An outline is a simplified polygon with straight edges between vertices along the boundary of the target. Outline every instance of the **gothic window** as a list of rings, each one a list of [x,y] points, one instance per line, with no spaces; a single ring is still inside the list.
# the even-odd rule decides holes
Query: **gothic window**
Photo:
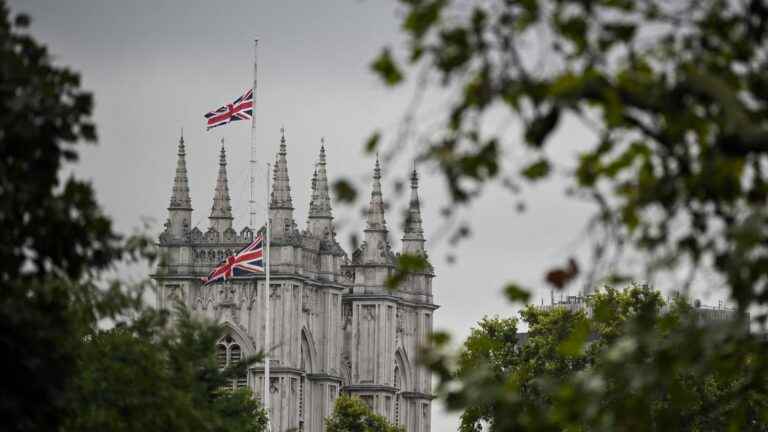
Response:
[[[232,366],[238,363],[242,360],[242,350],[239,344],[237,344],[231,336],[229,334],[219,341],[216,347],[216,357],[217,363],[220,369]],[[246,372],[232,379],[230,384],[225,387],[231,389],[237,389],[246,388],[247,384],[247,377]]]
[[[217,344],[216,353],[217,364],[220,369],[224,369],[227,365],[227,347],[220,343]]]

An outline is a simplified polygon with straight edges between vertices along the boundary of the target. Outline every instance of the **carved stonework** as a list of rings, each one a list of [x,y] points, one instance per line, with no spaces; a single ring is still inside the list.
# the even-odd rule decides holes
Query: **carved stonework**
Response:
[[[171,304],[175,303],[175,302],[183,300],[183,293],[180,286],[175,284],[170,284],[166,286],[166,300]]]
[[[268,349],[272,378],[265,383],[263,364],[250,365],[246,378],[233,380],[232,388],[248,387],[258,398],[266,391],[270,396],[274,432],[297,431],[322,432],[324,421],[340,392],[359,396],[378,413],[396,422],[407,431],[429,432],[430,373],[414,360],[419,347],[427,343],[432,324],[432,271],[411,273],[401,290],[389,291],[384,284],[396,261],[390,240],[400,236],[387,228],[381,182],[381,166],[377,166],[366,228],[352,254],[348,254],[336,240],[327,176],[320,162],[306,232],[297,228],[287,169],[287,142],[282,142],[273,184],[279,192],[267,206],[272,226],[272,251],[271,283],[266,286],[264,273],[252,279],[239,275],[204,287],[200,282],[211,270],[251,242],[254,236],[267,234],[260,221],[256,232],[232,217],[223,152],[220,157],[216,193],[210,219],[191,207],[181,145],[172,202],[159,245],[162,258],[155,273],[156,305],[170,309],[178,300],[192,308],[193,316],[223,325],[237,350],[217,351],[217,361],[226,363],[246,359]],[[423,227],[411,222],[413,230],[403,232],[401,252],[425,256]],[[411,199],[409,213],[415,216],[417,200]],[[265,320],[265,303],[271,306],[269,321]],[[265,331],[269,328],[271,339],[265,347]]]
[[[344,304],[342,307],[342,328],[345,330],[349,328],[352,322],[352,308],[350,304]]]
[[[310,313],[312,312],[311,301],[311,297],[310,288],[306,287],[303,289],[302,296],[302,311],[306,313]]]
[[[270,299],[279,299],[281,296],[281,292],[282,288],[280,284],[270,284]]]
[[[376,306],[367,305],[363,307],[362,319],[369,321],[374,321],[376,317],[376,310],[375,312]]]

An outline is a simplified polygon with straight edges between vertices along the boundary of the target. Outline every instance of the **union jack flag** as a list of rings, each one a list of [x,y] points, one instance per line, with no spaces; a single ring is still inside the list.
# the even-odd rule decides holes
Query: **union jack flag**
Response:
[[[210,272],[208,276],[202,279],[204,285],[208,285],[218,281],[225,281],[235,276],[245,275],[249,273],[257,273],[264,272],[263,253],[263,239],[261,233],[255,237],[253,241],[234,255],[229,256]]]
[[[252,119],[253,109],[253,89],[248,89],[245,94],[239,97],[232,103],[221,107],[204,115],[207,120],[207,130],[220,126],[225,125],[233,121],[248,120]]]

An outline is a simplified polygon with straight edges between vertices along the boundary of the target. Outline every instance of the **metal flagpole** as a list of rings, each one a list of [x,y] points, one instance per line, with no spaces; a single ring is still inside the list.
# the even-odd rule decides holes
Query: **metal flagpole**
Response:
[[[271,330],[270,315],[270,247],[271,239],[270,228],[271,222],[269,216],[268,204],[270,184],[270,164],[267,163],[266,177],[267,175],[266,186],[267,207],[265,210],[266,216],[265,269],[265,322],[264,367],[264,393],[263,404],[267,414],[267,430],[271,432],[270,407],[270,347],[271,341],[270,334]]]
[[[258,38],[254,42],[254,69],[252,95],[252,120],[251,131],[250,166],[250,179],[249,220],[249,224],[253,233],[256,233],[255,202],[255,182],[256,160],[256,147],[255,143],[256,139],[256,117],[255,113],[257,108],[256,104],[257,82],[257,64]]]
[[[267,414],[267,431],[271,431],[270,410],[270,357],[269,353],[271,341],[270,334],[270,257],[270,229],[268,209],[269,205],[270,173],[270,167],[267,163],[267,178],[266,185],[267,191],[265,204],[266,210],[265,269],[264,311],[265,325],[264,350],[264,384],[262,404]],[[256,232],[255,199],[256,152],[256,108],[258,59],[258,39],[254,39],[254,60],[252,98],[252,114],[251,137],[250,159],[249,163],[250,175],[249,223],[254,236]]]

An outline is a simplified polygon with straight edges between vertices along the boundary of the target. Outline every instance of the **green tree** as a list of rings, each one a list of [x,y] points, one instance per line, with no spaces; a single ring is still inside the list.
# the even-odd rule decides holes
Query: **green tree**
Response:
[[[214,365],[214,342],[222,330],[210,324],[193,322],[183,311],[170,329],[167,315],[147,309],[141,299],[145,285],[131,286],[105,276],[119,262],[151,261],[155,255],[148,238],[138,236],[125,239],[114,232],[110,218],[99,207],[90,184],[71,176],[62,180],[62,167],[78,159],[77,145],[96,141],[96,130],[91,118],[92,96],[81,89],[79,76],[71,70],[53,65],[46,47],[26,33],[31,19],[25,15],[12,16],[4,1],[0,0],[0,233],[0,353],[3,377],[0,381],[0,417],[5,431],[105,430],[197,430],[220,431],[264,429],[264,414],[247,393],[221,393],[221,382],[238,368],[221,372]],[[116,328],[102,331],[101,325],[108,322]]]
[[[0,380],[0,416],[14,430],[54,430],[66,414],[65,395],[74,375],[81,328],[93,318],[74,303],[75,299],[97,301],[98,293],[87,283],[81,283],[87,276],[106,268],[120,255],[118,237],[112,230],[110,221],[99,209],[89,183],[71,177],[61,182],[59,175],[62,164],[77,160],[76,145],[81,141],[95,141],[95,127],[90,120],[92,97],[79,88],[79,77],[70,70],[51,65],[46,48],[22,31],[29,25],[29,17],[20,14],[12,19],[4,2],[0,2],[0,228],[3,245],[0,249],[0,355],[4,360],[4,379]]]
[[[222,333],[222,328],[194,320],[186,310],[179,308],[172,325],[168,326],[166,313],[143,312],[142,316],[128,324],[108,330],[97,330],[86,336],[78,363],[79,375],[75,377],[75,386],[70,395],[75,410],[64,423],[63,431],[121,431],[154,430],[231,432],[240,431],[258,432],[266,430],[266,414],[248,389],[237,390],[225,389],[231,378],[244,372],[246,366],[257,359],[251,359],[225,370],[219,370],[212,348]]]
[[[734,417],[741,417],[742,429],[764,430],[768,397],[764,380],[760,387],[743,386],[751,371],[749,356],[756,353],[740,352],[739,357],[731,358],[731,352],[721,354],[719,361],[733,361],[741,370],[725,367],[689,367],[671,355],[691,348],[687,338],[706,339],[709,333],[718,334],[729,322],[701,320],[694,309],[680,299],[666,305],[658,292],[645,288],[632,287],[621,291],[608,288],[592,296],[581,309],[528,307],[520,312],[520,318],[529,327],[524,339],[517,339],[517,319],[487,318],[481,321],[466,340],[460,354],[456,379],[467,384],[466,391],[455,395],[465,407],[461,420],[461,432],[481,431],[483,423],[490,425],[490,430],[648,430],[714,431],[727,429]],[[657,374],[652,368],[664,365],[663,386],[645,373]],[[637,343],[631,325],[644,325],[645,338]],[[615,373],[617,367],[633,369],[630,374]],[[741,403],[734,405],[732,395],[739,391]],[[758,351],[765,355],[765,346]],[[622,412],[621,416],[606,415]]]
[[[450,193],[452,206],[469,204],[489,182],[497,182],[511,190],[510,205],[523,200],[526,186],[563,176],[572,195],[594,202],[595,212],[588,226],[594,256],[584,284],[591,289],[599,279],[614,281],[647,279],[664,272],[689,272],[680,290],[687,292],[702,266],[712,270],[708,275],[743,312],[750,311],[753,318],[711,328],[688,318],[672,326],[670,316],[654,322],[652,308],[632,314],[609,308],[617,316],[603,323],[616,334],[589,345],[584,338],[571,338],[565,351],[573,354],[529,370],[532,382],[511,373],[501,381],[490,372],[483,376],[456,374],[455,355],[438,349],[427,360],[439,377],[441,394],[453,409],[481,406],[480,416],[506,413],[493,419],[496,430],[763,430],[767,415],[764,400],[766,381],[765,346],[759,333],[765,332],[768,276],[767,184],[768,101],[765,48],[768,44],[768,5],[762,0],[683,0],[678,2],[603,0],[498,0],[468,3],[445,0],[401,0],[405,53],[386,47],[371,65],[386,85],[397,86],[418,71],[420,96],[427,88],[452,102],[437,128],[425,132],[419,158],[439,169]],[[578,155],[564,167],[553,161],[553,151],[568,155],[569,141],[553,149],[552,133],[566,122],[580,122],[594,134],[591,142],[579,143]],[[578,261],[546,273],[546,281],[560,290],[580,274]],[[503,113],[522,127],[518,138],[502,133],[493,120]],[[576,374],[570,372],[583,358],[578,354],[600,346],[600,354]],[[512,302],[527,301],[526,291],[511,283],[506,291]],[[377,131],[365,147],[374,152],[383,140]],[[626,257],[641,258],[642,267],[624,264]],[[409,112],[407,128],[422,123]]]
[[[362,400],[354,396],[341,395],[336,401],[333,413],[329,417],[325,419],[325,424],[327,432],[404,432],[402,428],[391,424],[383,417],[374,413]]]

